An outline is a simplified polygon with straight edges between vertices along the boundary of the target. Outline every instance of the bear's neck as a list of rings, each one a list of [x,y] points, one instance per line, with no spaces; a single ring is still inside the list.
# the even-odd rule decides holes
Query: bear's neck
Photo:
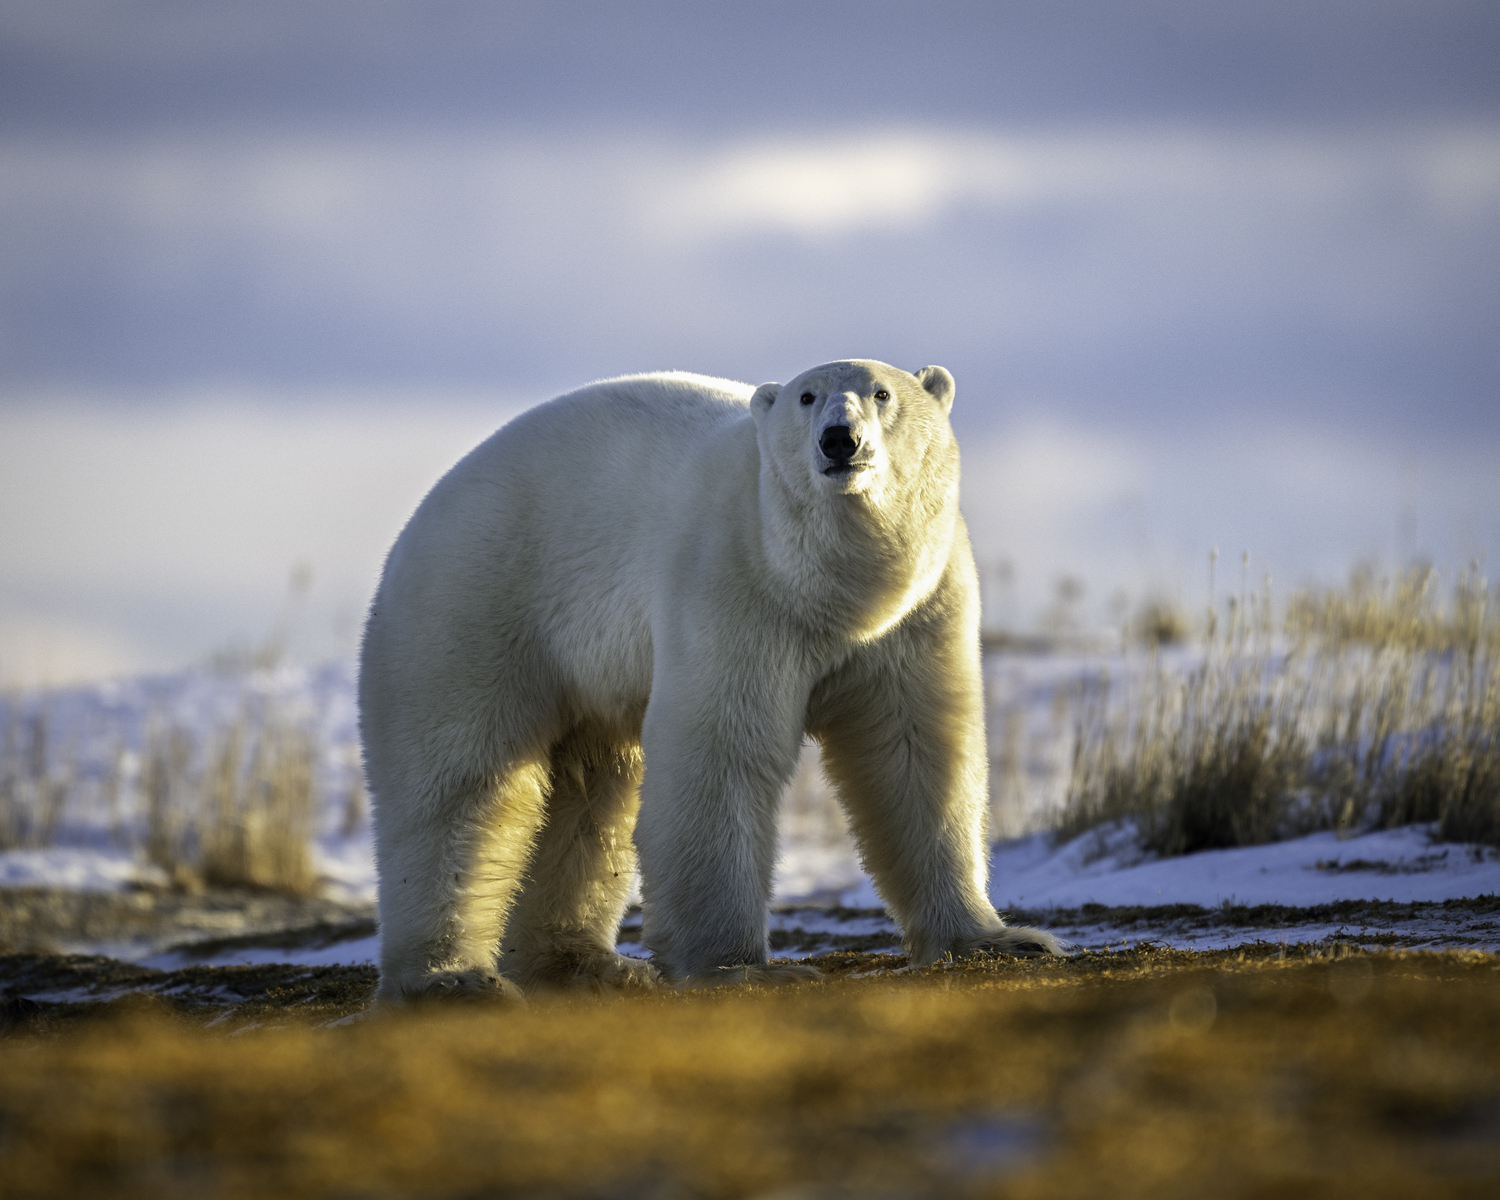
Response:
[[[951,555],[958,517],[957,484],[917,482],[911,490],[899,489],[899,504],[890,500],[891,488],[882,499],[868,494],[799,496],[771,473],[761,476],[761,540],[772,576],[784,591],[799,622],[816,635],[862,642],[879,637],[931,594],[940,582]]]

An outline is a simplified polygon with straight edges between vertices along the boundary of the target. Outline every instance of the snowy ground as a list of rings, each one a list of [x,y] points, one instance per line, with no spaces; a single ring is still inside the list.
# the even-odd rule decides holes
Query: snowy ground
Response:
[[[1103,949],[1148,941],[1184,949],[1220,949],[1261,942],[1326,942],[1500,951],[1500,858],[1490,849],[1430,843],[1427,827],[1415,826],[1340,840],[1324,833],[1271,845],[1158,860],[1142,859],[1122,832],[1112,839],[1091,834],[1054,848],[1041,833],[998,844],[992,859],[991,899],[1014,920],[1049,928],[1081,950]],[[304,929],[289,936],[283,928],[249,929],[207,917],[190,934],[178,925],[132,939],[66,939],[59,950],[105,955],[166,970],[191,965],[236,965],[287,962],[312,966],[375,963],[379,946],[368,901],[342,899],[365,889],[334,888],[343,911],[304,918]],[[835,949],[899,950],[899,938],[867,876],[848,888],[779,895],[769,917],[773,954],[803,958]],[[74,850],[5,855],[6,878],[35,888],[86,877],[93,886],[128,877],[128,863],[115,856],[88,864],[88,852]],[[801,861],[798,846],[788,846],[781,878],[814,879],[830,868],[826,848]],[[642,955],[638,914],[629,915],[621,932],[622,952]]]
[[[234,676],[200,672],[77,689],[11,705],[8,720],[17,731],[45,707],[56,773],[68,771],[71,798],[52,846],[0,852],[0,906],[14,907],[25,894],[58,891],[115,895],[123,906],[149,907],[168,881],[145,863],[140,847],[139,747],[148,722],[171,720],[207,743],[218,725],[253,705],[273,705],[314,731],[322,750],[321,779],[325,802],[314,846],[326,908],[306,917],[307,934],[288,938],[272,912],[243,924],[205,911],[194,929],[179,905],[174,921],[153,931],[143,924],[127,937],[52,936],[55,948],[76,953],[102,953],[151,966],[285,962],[318,965],[373,963],[379,951],[372,920],[375,876],[369,824],[356,795],[352,674],[346,666]],[[1016,920],[1046,926],[1085,950],[1151,940],[1181,948],[1221,948],[1262,941],[1343,941],[1500,950],[1500,861],[1493,849],[1431,842],[1427,826],[1346,838],[1324,833],[1276,844],[1159,860],[1141,855],[1128,829],[1101,830],[1057,846],[1046,833],[1026,833],[996,844],[991,865],[991,897]],[[810,753],[789,790],[771,922],[773,954],[804,956],[834,949],[896,950],[899,938],[847,840],[828,820],[815,754]],[[1020,745],[1010,784],[1024,792],[1012,807],[1013,826],[1031,824],[1060,787],[1056,708],[1049,702],[1059,681],[1099,670],[1099,660],[994,656],[986,662],[992,713],[994,739]],[[627,917],[621,949],[640,954],[638,917]],[[106,763],[117,762],[118,785],[106,781]]]

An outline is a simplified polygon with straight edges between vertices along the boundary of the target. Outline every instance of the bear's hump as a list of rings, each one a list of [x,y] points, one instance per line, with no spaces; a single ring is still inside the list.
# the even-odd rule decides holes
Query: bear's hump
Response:
[[[600,393],[621,395],[644,400],[671,397],[717,400],[739,406],[747,406],[755,387],[743,382],[685,371],[672,370],[631,374],[598,380],[563,397]]]

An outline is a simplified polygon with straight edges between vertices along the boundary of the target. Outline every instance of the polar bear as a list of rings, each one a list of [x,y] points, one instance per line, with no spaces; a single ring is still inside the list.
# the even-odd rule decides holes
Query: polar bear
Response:
[[[594,384],[528,411],[470,453],[426,497],[390,551],[364,634],[359,686],[361,732],[375,815],[384,1002],[436,996],[508,996],[536,985],[691,983],[807,977],[811,968],[767,963],[766,916],[776,850],[777,806],[806,734],[818,741],[862,858],[917,964],[986,947],[1015,954],[1057,953],[1058,943],[1044,931],[1006,926],[986,896],[987,781],[976,569],[958,504],[959,452],[949,424],[955,382],[941,366],[910,374],[877,361],[849,360],[818,365],[785,385],[752,386],[681,372],[626,376]],[[638,862],[649,963],[615,954],[616,934]]]

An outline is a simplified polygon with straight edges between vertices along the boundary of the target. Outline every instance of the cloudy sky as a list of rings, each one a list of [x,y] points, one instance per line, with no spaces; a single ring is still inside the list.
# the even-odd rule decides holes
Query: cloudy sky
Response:
[[[956,375],[967,513],[987,579],[991,622],[1032,623],[1065,573],[1085,581],[1084,616],[1103,627],[1118,592],[1203,602],[1210,546],[1289,587],[1338,580],[1360,558],[1391,566],[1423,556],[1448,569],[1500,547],[1500,71],[1500,9],[1490,3],[832,3],[169,3],[0,2],[0,682],[167,668],[263,637],[278,619],[293,564],[313,570],[297,638],[304,654],[348,652],[386,547],[428,485],[473,443],[521,409],[595,377],[672,366],[762,383],[837,356],[879,357],[910,369],[941,362]]]

